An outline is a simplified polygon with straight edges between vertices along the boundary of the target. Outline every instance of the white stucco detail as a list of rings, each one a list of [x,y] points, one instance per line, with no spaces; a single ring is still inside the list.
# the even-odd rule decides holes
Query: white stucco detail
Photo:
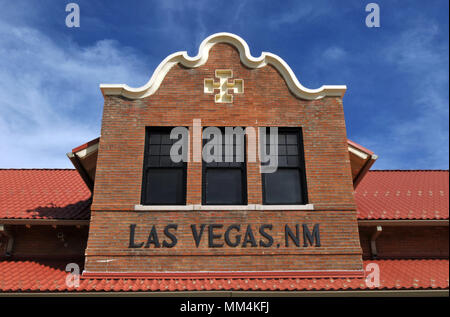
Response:
[[[217,43],[227,43],[234,46],[239,52],[242,63],[246,66],[253,69],[263,67],[269,64],[276,68],[280,73],[286,82],[291,92],[299,98],[309,100],[314,100],[322,98],[326,96],[343,96],[347,88],[345,85],[325,85],[316,89],[309,89],[301,85],[292,70],[285,61],[276,55],[268,52],[262,52],[261,57],[253,57],[247,44],[242,38],[234,34],[228,33],[216,33],[206,38],[201,44],[197,56],[191,57],[184,51],[174,53],[165,58],[156,69],[148,82],[141,87],[133,88],[125,84],[101,84],[100,87],[103,95],[118,95],[133,99],[140,99],[151,95],[155,93],[171,68],[179,63],[185,67],[191,68],[195,68],[205,64],[208,59],[210,49]]]
[[[366,159],[370,156],[369,155],[357,149],[352,146],[348,146],[348,151],[365,160]]]

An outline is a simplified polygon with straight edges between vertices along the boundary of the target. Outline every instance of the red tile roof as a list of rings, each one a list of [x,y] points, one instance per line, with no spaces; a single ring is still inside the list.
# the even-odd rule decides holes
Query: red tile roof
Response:
[[[169,291],[243,291],[247,290],[258,291],[308,291],[331,290],[366,290],[370,289],[363,278],[318,278],[304,279],[280,278],[276,279],[266,278],[173,278],[111,279],[80,279],[80,286],[76,288],[68,288],[65,283],[66,278],[65,265],[61,263],[22,261],[2,261],[0,265],[0,292],[21,292],[44,291],[48,292],[67,291]],[[365,266],[370,263],[378,263],[380,270],[380,286],[375,288],[381,290],[418,289],[449,289],[449,260],[378,260],[376,261],[366,261]]]
[[[355,191],[355,196],[359,219],[449,219],[449,171],[395,171],[370,171],[361,182]]]
[[[359,185],[355,193],[359,219],[449,219],[449,171],[370,171]],[[75,170],[26,170],[0,169],[0,218],[51,219],[89,219],[90,192],[78,174]]]
[[[33,219],[73,219],[80,220],[89,219],[90,215],[90,198],[91,194],[79,175],[76,170],[60,169],[0,169],[0,218]]]

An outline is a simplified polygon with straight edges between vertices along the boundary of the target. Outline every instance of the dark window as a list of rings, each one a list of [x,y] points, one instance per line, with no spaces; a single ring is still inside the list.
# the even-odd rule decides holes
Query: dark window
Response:
[[[272,173],[262,173],[263,199],[263,204],[307,204],[307,198],[306,177],[304,160],[303,141],[301,129],[293,128],[278,128],[278,167],[276,172]],[[270,140],[269,133],[266,138],[267,148]]]
[[[184,205],[186,201],[186,163],[182,162],[176,163],[171,160],[170,155],[170,149],[173,144],[179,140],[170,138],[170,134],[171,128],[146,128],[146,143],[144,157],[143,179],[141,204],[146,205]]]
[[[233,139],[233,154],[231,155],[225,151],[225,128],[221,128],[222,135],[221,144],[221,152],[220,161],[207,162],[203,159],[202,168],[202,203],[205,205],[247,205],[247,200],[246,166],[245,159],[245,134],[242,140],[234,134]],[[211,139],[203,139],[203,145],[205,146]],[[242,154],[241,159],[238,159],[237,150]],[[210,154],[217,154],[212,148]]]

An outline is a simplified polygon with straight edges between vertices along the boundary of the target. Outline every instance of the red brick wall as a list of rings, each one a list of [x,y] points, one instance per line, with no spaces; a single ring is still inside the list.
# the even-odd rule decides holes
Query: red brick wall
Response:
[[[187,69],[178,65],[171,69],[155,94],[141,100],[129,100],[122,97],[106,96],[105,100],[92,210],[91,226],[87,254],[87,271],[107,270],[106,265],[95,262],[98,255],[109,250],[118,253],[123,252],[124,240],[129,235],[123,230],[131,223],[149,224],[166,217],[165,223],[173,222],[188,225],[193,221],[217,222],[226,221],[237,221],[257,223],[276,223],[280,218],[293,223],[321,223],[321,234],[325,237],[323,246],[334,254],[323,256],[318,247],[308,251],[314,254],[300,252],[287,256],[277,253],[283,264],[278,266],[274,255],[254,257],[249,261],[239,260],[243,269],[281,269],[285,268],[312,269],[334,268],[339,269],[358,269],[362,267],[357,228],[343,107],[341,98],[329,97],[314,101],[299,100],[290,92],[284,80],[274,68],[269,66],[258,69],[249,69],[241,64],[237,50],[227,44],[217,44],[210,51],[209,59],[205,65],[194,69]],[[303,133],[309,203],[316,205],[313,212],[269,211],[249,212],[133,212],[134,206],[140,203],[145,134],[145,126],[192,126],[193,119],[202,119],[202,126],[241,126],[245,127],[272,126],[303,127]],[[140,252],[138,258],[113,255],[114,270],[130,270],[144,262],[156,263],[141,269],[150,270],[167,268],[181,270],[191,270],[197,267],[225,270],[235,269],[236,265],[228,255],[215,260],[199,260],[188,252],[195,252],[188,247],[181,256],[161,260],[141,257],[150,255]],[[202,93],[204,78],[213,78],[215,69],[233,69],[233,78],[244,79],[245,92],[236,96],[232,104],[214,103],[214,95]],[[190,162],[188,166],[187,193],[187,204],[201,204],[201,163]],[[248,185],[248,204],[262,204],[261,177],[257,163],[247,163]],[[204,250],[211,255],[218,254],[216,250]],[[335,226],[336,218],[332,215],[339,215],[339,226]],[[241,254],[246,255],[247,250],[238,250]],[[337,245],[344,247],[341,251]]]
[[[14,238],[12,253],[13,258],[42,258],[49,259],[78,258],[83,257],[86,248],[88,232],[88,227],[82,227],[78,228],[71,226],[59,226],[55,228],[51,226],[43,226],[43,225],[27,227],[22,225],[10,225],[7,229]],[[63,233],[63,241],[58,237],[58,233]],[[6,243],[6,239],[3,241]]]
[[[104,270],[105,265],[102,261],[112,259],[107,268],[111,271],[121,271],[126,267],[126,271],[150,271],[209,270],[213,269],[221,271],[228,270],[278,270],[343,269],[360,269],[359,262],[354,259],[360,257],[359,241],[352,238],[358,235],[356,226],[350,225],[354,214],[346,212],[302,212],[294,211],[288,212],[258,211],[244,212],[240,211],[208,212],[97,212],[92,220],[91,231],[87,253],[88,261],[88,271]],[[165,239],[170,242],[164,235],[163,230],[166,225],[172,223],[178,224],[176,235],[178,242],[174,248],[156,248],[153,244],[148,248],[129,249],[129,223],[136,224],[135,243],[146,242],[153,225],[155,226],[160,243]],[[294,232],[296,223],[305,223],[312,233],[313,223],[320,223],[321,247],[311,246],[303,247],[303,237],[299,248],[293,242],[289,241],[289,247],[285,246],[284,227],[287,223]],[[244,248],[242,244],[247,225],[251,224],[256,242],[263,238],[258,232],[259,224],[273,224],[270,232],[274,239],[273,247],[253,247],[249,244]],[[196,248],[191,229],[190,224],[212,224],[220,224],[224,226],[213,232],[221,237],[214,241],[225,245],[220,248],[208,248],[208,232],[206,228],[200,244]],[[223,236],[227,227],[232,224],[242,224],[240,246],[231,248],[225,244]],[[233,242],[237,233],[234,230],[230,236]]]
[[[421,226],[399,227],[390,227],[384,226],[381,235],[377,238],[376,243],[379,258],[448,258],[449,254],[449,234],[448,227],[425,227]],[[371,257],[370,244],[370,237],[374,229],[371,227],[360,227],[360,234],[361,246],[363,250],[363,257],[368,260]]]

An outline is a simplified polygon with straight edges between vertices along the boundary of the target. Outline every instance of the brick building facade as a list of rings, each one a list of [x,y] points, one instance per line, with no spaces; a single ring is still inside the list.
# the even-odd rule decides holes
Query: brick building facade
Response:
[[[0,290],[5,292],[172,291],[273,291],[288,290],[298,293],[345,290],[356,292],[398,292],[401,288],[448,295],[448,171],[368,171],[377,158],[371,151],[347,139],[343,103],[346,86],[326,86],[313,90],[303,87],[285,62],[274,54],[264,53],[258,58],[252,57],[246,42],[233,34],[218,33],[202,41],[197,57],[190,57],[184,52],[170,55],[158,67],[148,83],[139,89],[123,85],[100,85],[105,99],[102,121],[101,137],[72,150],[68,155],[77,170],[0,170],[0,197],[3,203],[0,212]],[[253,128],[256,133],[245,137],[245,160],[242,164],[215,165],[208,169],[205,161],[196,159],[203,146],[202,131],[207,127],[232,127]],[[259,158],[250,161],[250,148],[260,148],[260,128],[279,128],[279,174],[263,175]],[[165,146],[163,128],[186,127],[189,137],[189,154],[187,163],[163,165]],[[83,269],[80,287],[68,287],[64,282],[64,265],[71,262],[78,263]],[[366,284],[367,264],[376,264],[380,271],[380,284]],[[38,269],[45,277],[46,283],[38,283],[25,272]],[[224,194],[218,198],[214,188],[221,186]],[[24,276],[19,276],[13,271],[21,271]]]

